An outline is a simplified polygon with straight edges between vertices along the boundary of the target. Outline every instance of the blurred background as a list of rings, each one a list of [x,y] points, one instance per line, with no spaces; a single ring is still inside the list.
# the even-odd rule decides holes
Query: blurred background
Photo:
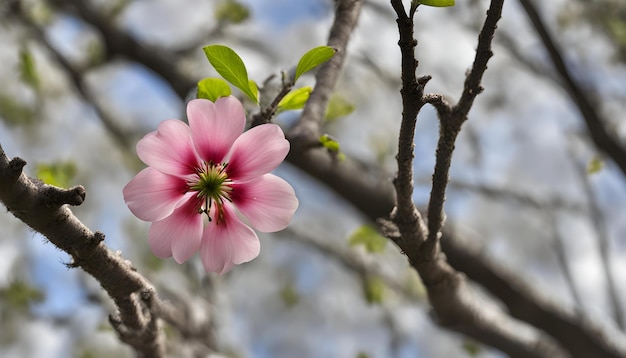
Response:
[[[502,357],[501,353],[438,327],[430,317],[424,289],[398,248],[379,235],[363,213],[319,182],[285,162],[276,172],[294,187],[301,204],[290,227],[283,232],[261,236],[260,257],[219,277],[205,275],[197,256],[184,265],[154,258],[147,245],[148,224],[132,216],[124,203],[121,189],[142,167],[135,154],[135,142],[166,118],[184,119],[185,101],[196,93],[176,82],[176,78],[196,80],[218,76],[203,54],[202,46],[219,43],[233,48],[242,58],[257,84],[294,66],[305,51],[326,43],[333,16],[333,0],[117,0],[107,1],[1,0],[0,15],[0,142],[9,157],[19,156],[27,161],[26,173],[58,186],[83,185],[87,191],[86,203],[71,210],[91,229],[105,232],[107,245],[129,259],[156,285],[162,297],[189,308],[191,322],[206,322],[218,342],[214,348],[226,357]],[[447,225],[482,245],[485,255],[513,269],[532,286],[568,306],[623,331],[626,290],[626,174],[591,141],[585,122],[518,1],[506,2],[483,87],[457,142],[446,205]],[[0,357],[132,357],[134,352],[118,341],[106,318],[115,309],[96,281],[81,271],[66,268],[69,257],[5,211],[0,216]],[[398,34],[393,11],[387,0],[367,0],[364,4],[323,130],[339,141],[343,154],[389,180],[393,177],[401,112]],[[618,0],[560,1],[541,2],[539,9],[570,70],[599,115],[605,128],[622,146],[626,137],[626,3]],[[455,101],[461,93],[466,70],[470,68],[488,1],[460,1],[452,8],[419,7],[416,19],[418,74],[433,76],[426,89]],[[421,207],[427,203],[439,127],[434,109],[426,105],[419,116],[415,141],[415,200]],[[207,346],[186,339],[166,326],[170,356],[208,356]],[[298,119],[298,112],[282,113],[276,121],[287,130]],[[166,59],[171,66],[157,72],[149,59]],[[142,45],[134,48],[115,35],[120,32]],[[298,85],[314,85],[314,77],[307,74]],[[137,54],[145,49],[148,60]]]

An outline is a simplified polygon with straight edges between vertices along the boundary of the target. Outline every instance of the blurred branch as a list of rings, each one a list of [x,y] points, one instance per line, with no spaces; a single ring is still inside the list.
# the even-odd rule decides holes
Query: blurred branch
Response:
[[[442,241],[442,245],[448,258],[454,267],[482,286],[505,305],[512,316],[536,327],[552,337],[574,358],[603,357],[626,357],[626,340],[620,332],[613,331],[610,327],[566,309],[565,306],[546,295],[541,293],[525,282],[514,272],[509,268],[496,263],[481,253],[482,249],[478,244],[469,242],[457,233],[453,232],[445,232]]]
[[[100,106],[96,105],[96,101],[84,84],[83,74],[79,71],[64,57],[54,48],[46,38],[41,28],[31,21],[27,15],[23,13],[21,8],[17,7],[13,13],[14,17],[30,29],[32,36],[41,44],[45,47],[52,56],[54,61],[58,64],[69,78],[74,87],[78,91],[85,102],[91,104],[101,121],[106,130],[119,145],[125,150],[133,148],[131,141],[131,135],[122,129]]]
[[[21,170],[27,163],[19,158],[8,159],[0,143],[0,200],[12,214],[34,230],[42,234],[56,246],[71,255],[73,262],[68,267],[79,267],[95,278],[114,301],[119,311],[115,316],[110,316],[111,323],[122,341],[132,346],[141,357],[162,357],[164,353],[160,324],[154,310],[155,304],[159,302],[151,283],[138,273],[132,265],[120,255],[112,252],[103,244],[104,234],[91,231],[78,220],[66,205],[80,205],[84,201],[86,193],[82,186],[65,189],[50,186],[38,180],[27,177]]]
[[[526,206],[530,207],[536,210],[544,210],[547,208],[550,210],[562,210],[579,213],[586,213],[587,209],[583,203],[567,200],[559,196],[543,195],[536,196],[531,194],[517,191],[511,188],[491,186],[479,183],[469,183],[453,179],[449,181],[450,189],[464,190],[479,194],[488,198],[501,201],[508,200]],[[425,184],[427,179],[418,180],[418,183]]]
[[[167,81],[180,98],[185,98],[195,85],[195,81],[185,76],[178,68],[176,59],[168,53],[146,45],[141,43],[133,38],[125,32],[115,27],[112,23],[111,19],[105,17],[99,12],[92,8],[88,1],[76,0],[70,0],[66,2],[61,2],[62,6],[70,6],[82,20],[90,24],[100,31],[104,42],[104,51],[105,58],[109,59],[118,56],[124,56],[145,66],[161,76]]]
[[[575,281],[574,275],[570,266],[570,261],[567,253],[565,239],[560,232],[558,225],[558,218],[556,213],[549,208],[544,210],[542,217],[549,221],[545,224],[549,227],[549,233],[552,238],[558,262],[567,286],[574,301],[575,309],[581,313],[579,314],[584,314],[584,305]]]
[[[569,69],[561,52],[552,36],[549,32],[534,4],[531,0],[519,0],[545,48],[561,80],[563,86],[578,109],[584,120],[591,138],[597,147],[612,159],[618,166],[624,175],[626,175],[626,149],[606,128],[602,116],[597,108],[599,107],[574,78]],[[607,288],[615,320],[620,328],[624,330],[626,326],[624,319],[624,313],[618,295],[610,264],[610,259],[606,229],[603,224],[602,216],[585,171],[580,165],[576,165],[581,177],[591,208],[592,221],[598,235],[598,246],[601,257],[602,266],[607,282]]]
[[[187,345],[191,343],[198,343],[199,354],[206,356],[213,352],[219,351],[218,346],[218,342],[214,325],[213,313],[209,301],[201,315],[198,311],[199,307],[175,292],[166,289],[165,295],[173,297],[173,304],[163,304],[161,301],[157,308],[159,317],[172,326],[180,335],[183,341],[183,345]],[[204,317],[200,322],[197,317]],[[180,309],[173,309],[175,307]]]
[[[626,175],[626,148],[612,135],[608,131],[604,125],[604,121],[598,110],[598,104],[593,102],[592,98],[583,90],[581,85],[575,80],[566,63],[561,52],[538,12],[532,0],[519,0],[534,28],[547,51],[552,63],[562,80],[569,95],[581,114],[584,120],[591,138],[598,148],[613,160],[618,166],[624,175]]]

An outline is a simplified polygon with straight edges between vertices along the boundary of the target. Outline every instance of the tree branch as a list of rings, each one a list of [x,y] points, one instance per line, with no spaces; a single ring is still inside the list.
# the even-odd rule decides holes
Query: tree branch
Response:
[[[34,230],[42,234],[56,246],[71,255],[73,260],[67,267],[79,267],[95,278],[114,301],[119,311],[117,315],[110,317],[111,322],[122,341],[130,345],[143,357],[160,357],[164,355],[162,337],[157,316],[151,310],[152,304],[156,298],[151,284],[135,270],[129,261],[111,251],[103,244],[104,234],[97,232],[92,232],[75,217],[66,205],[81,205],[85,197],[85,189],[79,186],[68,189],[62,189],[45,184],[38,180],[27,177],[21,170],[27,163],[19,158],[8,159],[0,143],[0,200],[12,214]]]

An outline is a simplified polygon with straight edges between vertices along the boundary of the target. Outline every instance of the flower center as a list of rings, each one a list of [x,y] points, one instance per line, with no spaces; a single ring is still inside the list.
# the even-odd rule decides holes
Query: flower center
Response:
[[[226,171],[227,163],[216,164],[211,162],[209,163],[204,163],[202,167],[198,168],[196,176],[193,180],[188,183],[190,191],[197,191],[197,197],[201,199],[201,204],[198,210],[199,214],[205,213],[210,221],[212,220],[210,213],[212,206],[215,205],[215,214],[217,217],[217,223],[223,222],[223,208],[224,200],[231,201],[230,196],[232,189],[231,184],[232,180],[228,178]]]

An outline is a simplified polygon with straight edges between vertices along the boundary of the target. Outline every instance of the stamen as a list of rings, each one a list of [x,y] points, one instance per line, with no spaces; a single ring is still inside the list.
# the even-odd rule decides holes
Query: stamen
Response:
[[[198,197],[204,205],[200,206],[197,210],[198,214],[206,214],[210,222],[215,219],[217,224],[225,221],[223,206],[225,201],[232,202],[230,195],[232,191],[231,185],[233,181],[229,179],[225,170],[229,163],[215,164],[213,161],[203,163],[197,168],[195,180],[189,181],[188,186],[189,190],[196,191]],[[215,209],[213,219],[210,215],[215,200]]]

